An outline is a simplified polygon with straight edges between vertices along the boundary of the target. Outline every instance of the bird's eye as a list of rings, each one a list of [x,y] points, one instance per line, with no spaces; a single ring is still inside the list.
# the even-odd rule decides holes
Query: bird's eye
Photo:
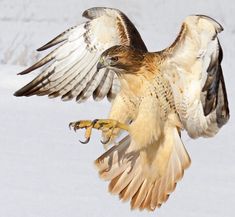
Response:
[[[111,56],[111,61],[114,62],[118,61],[118,57],[116,56],[112,57]]]

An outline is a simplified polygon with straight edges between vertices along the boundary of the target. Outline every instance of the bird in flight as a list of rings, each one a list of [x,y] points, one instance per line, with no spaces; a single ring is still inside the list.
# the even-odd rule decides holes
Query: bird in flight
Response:
[[[225,84],[222,71],[221,64],[223,54],[218,35],[223,29],[217,21],[205,15],[197,15],[189,16],[184,20],[176,40],[165,50],[149,53],[138,31],[126,15],[117,9],[98,7],[86,10],[82,15],[90,20],[84,23],[71,28],[61,34],[42,47],[37,50],[41,51],[59,45],[50,53],[35,64],[19,74],[26,74],[44,66],[42,72],[28,84],[15,92],[15,96],[47,95],[51,98],[58,97],[65,101],[75,98],[77,102],[82,102],[93,96],[94,100],[100,100],[106,97],[111,101],[111,109],[108,119],[84,120],[73,122],[69,125],[76,130],[85,128],[86,144],[89,140],[93,129],[101,130],[105,139],[104,143],[113,144],[106,152],[95,161],[100,177],[105,180],[109,181],[109,191],[114,194],[118,194],[122,201],[130,200],[132,208],[154,210],[167,200],[170,194],[175,188],[178,181],[182,178],[184,171],[190,164],[190,158],[181,139],[181,131],[185,130],[191,138],[214,136],[229,119],[229,110]],[[114,141],[122,131],[127,131],[128,135],[124,136],[118,143]]]

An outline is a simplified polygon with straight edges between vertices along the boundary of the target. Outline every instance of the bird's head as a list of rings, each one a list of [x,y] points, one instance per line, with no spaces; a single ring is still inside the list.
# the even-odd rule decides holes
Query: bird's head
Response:
[[[126,73],[131,74],[136,73],[141,66],[142,62],[144,58],[144,52],[142,51],[137,50],[129,46],[122,46],[118,45],[110,48],[103,52],[100,57],[99,61],[97,65],[97,69],[98,71],[103,68],[106,68],[111,69],[117,73],[118,74]]]

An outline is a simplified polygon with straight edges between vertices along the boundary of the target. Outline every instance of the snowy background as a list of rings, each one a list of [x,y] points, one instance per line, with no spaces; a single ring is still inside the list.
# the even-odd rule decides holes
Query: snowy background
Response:
[[[49,0],[0,0],[0,148],[0,217],[75,217],[79,216],[88,217],[105,217],[132,216],[138,217],[153,216],[168,217],[172,216],[191,217],[235,217],[235,122],[234,117],[235,95],[235,59],[235,5],[233,0],[202,0],[168,1],[162,0],[150,1],[113,1]],[[220,34],[220,38],[224,51],[223,69],[226,82],[230,106],[231,119],[215,138],[193,140],[185,136],[184,141],[192,159],[192,165],[185,173],[184,177],[170,197],[167,203],[153,213],[130,211],[129,204],[119,202],[117,197],[111,196],[107,191],[107,184],[99,179],[93,165],[93,161],[104,151],[99,141],[99,134],[95,133],[90,143],[86,145],[79,144],[78,139],[84,138],[82,133],[76,134],[68,129],[68,122],[83,119],[105,118],[110,106],[106,101],[95,103],[91,101],[79,105],[74,102],[62,103],[59,99],[49,100],[45,97],[17,98],[12,95],[14,91],[31,79],[33,75],[20,77],[15,74],[39,58],[39,54],[35,50],[58,34],[72,26],[85,20],[80,16],[84,10],[96,6],[105,6],[118,8],[125,12],[136,25],[151,52],[161,49],[169,45],[174,39],[179,30],[182,20],[189,14],[206,14],[218,20],[224,27],[225,31]]]

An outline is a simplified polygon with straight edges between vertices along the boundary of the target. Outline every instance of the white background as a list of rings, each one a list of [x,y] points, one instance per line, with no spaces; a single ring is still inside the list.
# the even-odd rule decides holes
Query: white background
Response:
[[[81,216],[85,217],[152,216],[168,217],[172,216],[189,217],[235,217],[235,123],[234,119],[235,91],[235,6],[234,1],[225,0],[221,1],[217,0],[151,1],[113,1],[46,0],[0,0],[0,148],[0,217],[72,217]],[[73,102],[63,103],[59,99],[51,100],[45,97],[15,98],[12,93],[32,78],[35,74],[22,77],[15,74],[39,58],[35,50],[58,34],[72,26],[85,20],[80,16],[84,10],[96,6],[105,6],[119,8],[133,21],[141,34],[149,50],[154,51],[161,49],[167,46],[175,39],[183,19],[189,14],[206,14],[216,19],[223,25],[225,30],[219,35],[224,52],[223,68],[230,105],[231,120],[214,138],[193,140],[184,135],[184,141],[192,159],[192,165],[185,173],[183,180],[178,184],[176,190],[161,208],[152,213],[135,211],[130,211],[128,203],[121,203],[117,197],[110,195],[107,191],[107,184],[99,179],[92,162],[103,152],[103,148],[99,141],[99,134],[95,133],[90,143],[86,145],[79,144],[78,139],[83,137],[81,132],[76,134],[68,129],[68,123],[75,120],[101,118],[106,116],[110,106],[107,101],[95,103],[91,100],[84,104],[77,104]]]

